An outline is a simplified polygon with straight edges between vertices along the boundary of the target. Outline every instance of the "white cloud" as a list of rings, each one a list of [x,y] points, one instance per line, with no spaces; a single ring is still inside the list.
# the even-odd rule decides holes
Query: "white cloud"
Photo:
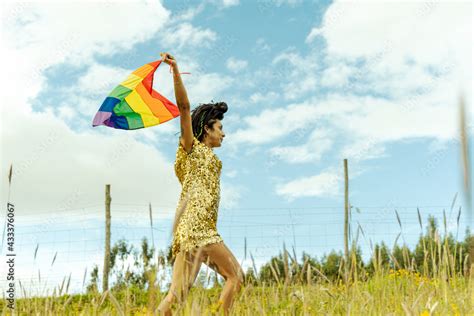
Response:
[[[286,198],[290,202],[297,198],[306,197],[322,196],[327,197],[333,197],[339,195],[341,176],[333,170],[326,170],[316,175],[308,177],[303,177],[292,180],[285,183],[276,184],[276,192],[277,194]]]
[[[472,32],[469,26],[471,17],[470,5],[466,3],[432,3],[431,7],[426,7],[426,3],[411,3],[377,2],[359,4],[341,1],[337,1],[328,8],[324,18],[321,34],[327,41],[329,53],[348,57],[369,56],[378,52],[387,43],[391,44],[390,54],[398,55],[398,59],[408,56],[424,63],[433,63],[441,61],[449,52],[461,47],[467,48],[467,43],[457,43],[458,38],[464,38]],[[440,38],[444,40],[443,45],[439,45]],[[331,16],[333,23],[326,23]],[[457,31],[456,35],[451,34],[453,30]]]
[[[448,139],[456,137],[457,129],[456,95],[452,94],[440,99],[432,96],[421,97],[418,104],[410,108],[408,99],[394,101],[390,101],[373,97],[346,97],[344,101],[353,104],[357,107],[355,112],[340,113],[336,115],[341,129],[354,137],[372,138],[381,142],[388,142],[416,138]]]
[[[471,46],[470,41],[472,34],[472,4],[464,3],[439,2],[423,3],[372,2],[361,4],[339,1],[332,4],[325,14],[322,25],[313,29],[307,37],[312,39],[316,33],[324,38],[327,44],[327,53],[335,59],[353,60],[364,58],[370,62],[376,58],[377,63],[371,63],[370,71],[394,85],[391,74],[401,74],[404,78],[396,78],[398,82],[412,83],[413,76],[406,65],[407,61],[411,61],[410,68],[418,65],[438,68],[450,66],[452,75],[449,79],[451,83],[448,87],[461,83],[465,91],[469,91],[472,78]],[[445,79],[451,74],[444,74]]]
[[[273,7],[273,6],[280,7],[286,5],[291,6],[289,7],[294,7],[305,2],[302,0],[273,0],[269,1],[261,1],[261,3],[259,3],[259,7],[261,11],[265,12],[265,10],[267,10]]]
[[[314,27],[310,32],[306,38],[306,43],[310,43],[318,36],[322,34],[322,30],[320,28]]]
[[[272,80],[284,81],[280,85],[281,89],[286,100],[294,101],[298,99],[304,100],[318,89],[319,77],[320,77],[319,72],[320,62],[311,53],[307,56],[302,56],[295,48],[291,47],[276,56],[272,62],[272,67],[278,70],[274,72]]]
[[[231,209],[236,207],[242,195],[246,190],[245,188],[240,186],[229,183],[226,181],[221,181],[221,197],[219,205],[220,209]]]
[[[349,80],[350,75],[354,72],[354,68],[347,65],[343,63],[334,63],[324,70],[321,76],[320,84],[323,86],[332,87],[341,87],[347,84]]]
[[[344,182],[344,172],[340,165],[343,160],[339,160],[338,166],[331,166],[324,169],[319,173],[312,175],[302,176],[289,180],[278,179],[276,182],[275,189],[276,194],[282,196],[289,202],[291,202],[297,198],[310,197],[317,197],[330,198],[340,200],[344,194],[343,190]],[[350,169],[350,178],[355,179],[368,170],[357,164],[351,164]]]
[[[225,172],[224,175],[230,178],[235,178],[235,177],[237,174],[237,170],[232,170]]]
[[[314,77],[316,76],[306,76],[303,78],[298,83],[297,81],[293,81],[284,92],[284,96],[286,100],[292,100],[301,99],[306,93],[311,92],[315,90],[317,86],[317,78]]]
[[[228,7],[235,6],[239,4],[239,0],[223,0],[222,3],[225,6],[223,7]]]
[[[27,284],[25,292],[21,291],[17,293],[19,297],[23,297],[25,293],[28,297],[44,295],[44,289],[52,290],[66,281],[70,278],[69,282],[68,293],[80,293],[84,290],[88,283],[93,266],[96,262],[100,266],[103,261],[103,253],[98,251],[93,253],[89,251],[85,251],[79,254],[76,248],[76,252],[70,251],[59,252],[52,267],[52,261],[57,249],[52,246],[42,244],[38,251],[38,255],[34,263],[30,261],[35,248],[31,247],[20,249],[17,254],[17,258],[21,258],[15,268],[15,278],[25,284]],[[86,281],[83,288],[82,284],[87,267]],[[41,275],[41,281],[38,276],[38,270]],[[7,282],[2,281],[2,287]],[[87,257],[87,261],[83,259]]]
[[[347,159],[353,163],[357,163],[361,161],[372,159],[380,158],[386,155],[385,148],[381,142],[377,142],[373,137],[369,137],[367,138],[362,138],[358,139],[353,142],[347,143],[342,147],[340,154],[341,158]]]
[[[259,55],[263,55],[268,53],[271,49],[271,47],[264,38],[258,38],[253,48],[252,47],[252,52]]]
[[[203,12],[206,6],[206,2],[202,2],[197,5],[198,6],[192,7],[186,7],[187,9],[183,11],[185,12],[180,12],[175,18],[176,21],[187,21],[192,20],[198,15]]]
[[[70,120],[76,117],[77,113],[72,106],[62,106],[60,107],[59,108],[59,116],[64,120]]]
[[[209,47],[211,43],[217,39],[217,34],[213,31],[209,29],[205,29],[196,27],[189,23],[181,23],[163,33],[161,38],[164,44],[169,47],[173,47],[178,50],[184,47]]]
[[[311,134],[307,142],[301,145],[291,146],[278,146],[270,148],[270,154],[275,157],[292,164],[300,163],[317,162],[321,159],[322,155],[326,153],[332,146],[333,142],[330,135],[326,131],[315,129]],[[292,134],[292,142],[296,141]]]
[[[262,144],[274,142],[280,138],[305,127],[312,122],[314,122],[314,117],[318,115],[318,107],[314,106],[310,101],[299,104],[291,104],[286,107],[277,107],[264,110],[257,115],[243,117],[243,127],[228,136],[229,140],[232,145],[247,144]]]
[[[248,66],[248,62],[244,60],[240,60],[233,57],[231,57],[226,61],[226,65],[229,70],[235,73],[241,72],[244,69]]]
[[[253,93],[250,97],[250,101],[254,103],[263,103],[272,102],[277,100],[279,96],[279,93],[272,91],[271,91],[267,93],[259,93],[261,92]]]
[[[35,64],[34,70],[42,70],[50,65],[65,62],[77,64],[88,60],[96,54],[111,54],[121,50],[129,49],[136,44],[152,37],[167,21],[170,13],[158,3],[150,1],[135,1],[114,5],[106,2],[102,3],[75,3],[63,4],[58,2],[49,4],[23,3],[15,3],[6,5],[3,10],[4,20],[4,41],[9,44],[21,54],[29,52],[29,48],[34,48],[35,54],[29,54],[29,60],[25,58],[25,62],[30,62]],[[127,27],[121,27],[119,22],[129,21],[131,17],[140,17],[141,23],[127,23]],[[29,23],[24,23],[25,18]]]
[[[126,69],[105,65],[95,62],[89,64],[88,71],[84,75],[80,76],[76,84],[71,88],[71,92],[80,90],[80,95],[85,93],[89,95],[100,96],[108,95],[114,87],[118,84],[117,80],[125,80],[127,77],[133,70]]]
[[[272,59],[272,64],[277,65],[282,62],[291,64],[294,67],[299,70],[303,70],[307,69],[308,65],[307,60],[302,56],[300,54],[294,47],[290,47]]]
[[[177,7],[177,15],[172,17],[175,22],[190,21],[200,14],[205,10],[208,5],[215,5],[219,9],[225,9],[239,5],[239,0],[209,0],[198,3],[196,6],[189,6],[189,3],[185,3],[185,2]]]
[[[224,99],[225,96],[223,92],[230,87],[233,80],[232,78],[227,76],[221,75],[217,73],[203,73],[198,76],[191,76],[184,79],[189,98],[191,103],[194,104],[210,102],[212,100],[216,101]]]

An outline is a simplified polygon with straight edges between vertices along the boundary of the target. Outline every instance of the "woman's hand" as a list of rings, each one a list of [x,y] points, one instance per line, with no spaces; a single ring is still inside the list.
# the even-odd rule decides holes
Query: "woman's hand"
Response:
[[[161,58],[162,56],[162,61],[166,63],[167,64],[171,65],[173,67],[177,66],[177,63],[174,57],[168,53],[160,53]]]

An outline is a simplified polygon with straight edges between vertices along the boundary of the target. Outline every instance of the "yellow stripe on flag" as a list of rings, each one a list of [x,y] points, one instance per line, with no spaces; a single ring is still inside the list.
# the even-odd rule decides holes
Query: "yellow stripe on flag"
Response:
[[[137,85],[142,82],[143,78],[140,77],[132,73],[132,74],[129,75],[126,80],[121,83],[121,85],[132,90],[134,90]]]
[[[141,115],[143,121],[144,127],[154,126],[155,125],[160,124],[160,120],[155,116],[153,114],[149,107],[145,103],[140,96],[136,90],[133,90],[125,99],[130,106],[133,110]]]

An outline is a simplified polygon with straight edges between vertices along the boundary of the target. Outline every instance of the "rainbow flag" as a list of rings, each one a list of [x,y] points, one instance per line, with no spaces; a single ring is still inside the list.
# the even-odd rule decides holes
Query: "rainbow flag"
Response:
[[[102,104],[94,118],[92,126],[103,125],[118,129],[130,130],[144,128],[160,124],[179,116],[179,110],[177,106],[153,89],[153,75],[160,64],[162,60],[158,60],[144,65],[134,71],[108,95]]]

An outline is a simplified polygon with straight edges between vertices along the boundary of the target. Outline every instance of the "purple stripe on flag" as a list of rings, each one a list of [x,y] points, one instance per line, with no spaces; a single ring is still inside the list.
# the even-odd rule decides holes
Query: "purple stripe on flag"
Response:
[[[111,127],[116,128],[115,124],[116,125],[111,119],[112,118],[108,119],[104,122],[104,125]]]
[[[105,121],[109,119],[111,117],[112,113],[110,112],[106,112],[98,111],[95,116],[93,122],[93,126],[103,125]]]

